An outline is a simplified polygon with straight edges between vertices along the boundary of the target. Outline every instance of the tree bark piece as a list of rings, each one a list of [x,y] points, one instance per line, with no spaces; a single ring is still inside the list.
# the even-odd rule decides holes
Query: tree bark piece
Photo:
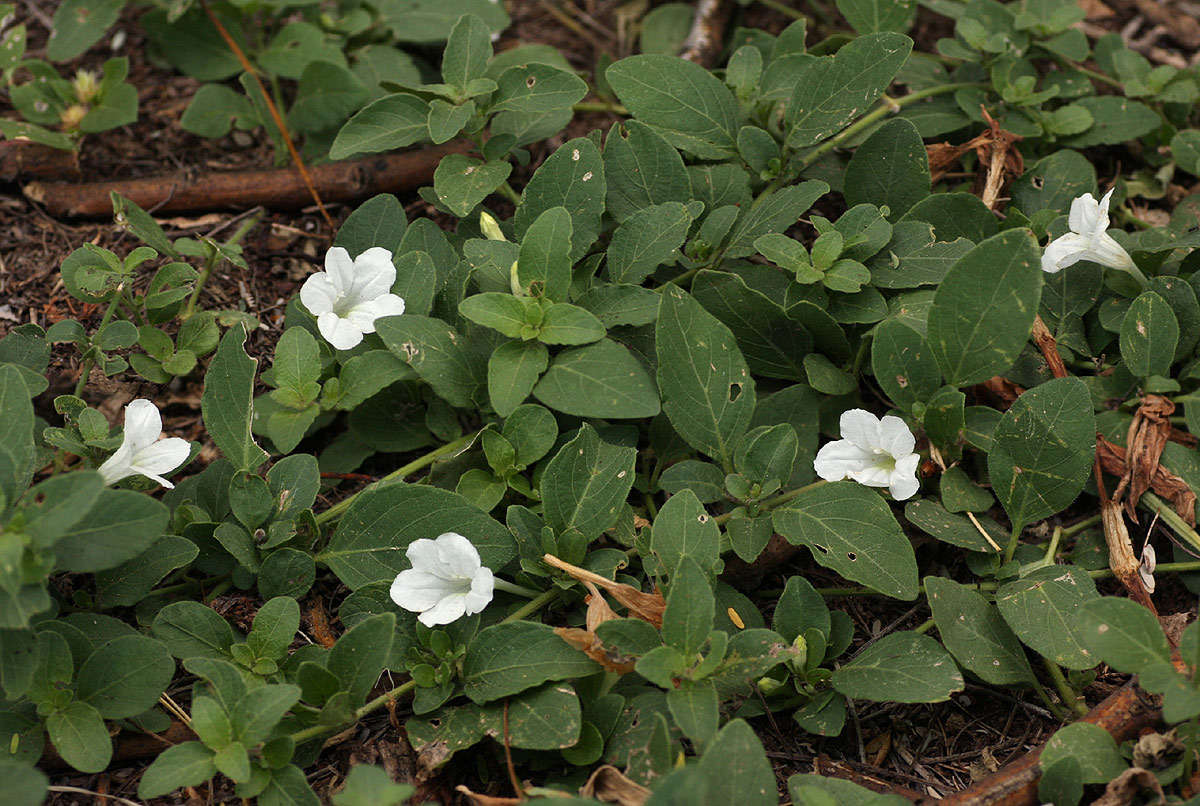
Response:
[[[723,37],[732,9],[731,0],[701,0],[697,5],[693,24],[679,57],[708,68],[712,67],[723,46]]]
[[[312,196],[296,168],[238,172],[183,174],[122,181],[85,183],[30,183],[23,188],[25,195],[33,201],[44,205],[51,215],[73,217],[109,217],[112,213],[110,193],[116,191],[144,208],[156,212],[179,212],[262,206],[274,209],[294,209],[312,204]],[[450,153],[468,151],[472,146],[464,141],[456,141],[445,145],[403,153],[385,154],[316,166],[309,170],[322,198],[331,201],[348,201],[380,193],[408,191],[430,181],[441,158]]]
[[[79,175],[80,171],[76,162],[74,153],[54,148],[30,141],[17,139],[0,141],[0,181],[12,181],[22,178],[61,178],[67,175]]]

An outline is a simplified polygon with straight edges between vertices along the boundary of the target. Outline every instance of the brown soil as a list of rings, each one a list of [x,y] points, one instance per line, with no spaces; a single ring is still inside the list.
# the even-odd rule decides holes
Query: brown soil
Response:
[[[786,714],[753,720],[776,769],[781,796],[786,797],[786,777],[802,771],[847,777],[876,789],[892,788],[909,796],[939,796],[961,788],[1043,743],[1059,725],[1041,705],[1020,693],[970,685],[948,703],[921,706],[859,703],[841,738],[823,739],[802,733]],[[117,27],[128,34],[119,54],[131,58],[131,81],[140,93],[140,115],[136,124],[89,137],[80,153],[77,177],[90,181],[144,177],[177,171],[232,170],[272,167],[272,148],[260,132],[209,140],[182,131],[177,122],[200,83],[149,62],[134,10],[126,9]],[[0,336],[21,322],[46,326],[68,316],[94,327],[102,313],[67,296],[56,274],[63,257],[86,242],[125,252],[131,238],[108,222],[55,220],[12,185],[0,185]],[[315,208],[294,213],[268,211],[243,243],[249,271],[220,268],[205,288],[202,307],[239,309],[255,315],[263,324],[247,344],[252,355],[268,355],[281,329],[284,306],[327,248],[332,232]],[[514,23],[497,46],[499,50],[523,41],[556,45],[576,68],[590,77],[602,55],[615,60],[636,51],[636,30],[621,18],[624,0],[506,0]],[[338,737],[309,772],[311,781],[322,796],[337,789],[350,763],[379,763],[397,780],[412,780],[416,763],[401,730],[406,706],[376,715]],[[115,420],[124,402],[147,395],[163,406],[167,431],[193,439],[202,439],[199,372],[161,388],[128,372],[92,383],[93,402]],[[476,791],[508,795],[502,752],[487,743],[422,786],[417,801],[459,802],[452,786],[463,780],[474,781]],[[854,618],[858,643],[897,629],[912,629],[929,619],[928,608],[878,598],[831,600]],[[1108,4],[1114,13],[1093,23],[1143,39],[1144,45],[1179,59],[1190,51],[1155,20],[1136,23],[1139,3],[1120,0]],[[98,776],[56,772],[51,783],[132,799],[145,761],[130,761]],[[242,211],[171,217],[162,222],[170,237],[227,231]],[[29,28],[30,56],[41,56],[56,1],[16,0]],[[72,348],[55,348],[46,402],[73,387],[81,367]],[[737,6],[729,31],[740,25],[778,32],[791,20],[759,5]],[[533,166],[567,139],[613,123],[611,115],[579,115],[564,134],[533,148]],[[212,785],[153,802],[194,804],[236,802],[232,787],[220,776]],[[845,584],[801,555],[783,572],[763,580],[762,589],[781,588],[786,575],[802,571],[815,585]],[[922,10],[913,32],[919,50],[931,50],[937,38],[951,34],[947,21]],[[1188,612],[1195,601],[1181,585],[1165,579],[1156,598],[1163,613]],[[836,18],[829,0],[810,6],[809,42],[816,42],[834,30],[821,20]],[[321,582],[304,604],[332,615],[345,591]],[[259,604],[251,596],[234,593],[216,603],[235,620],[247,621]],[[1125,681],[1119,675],[1103,674],[1086,692],[1093,705]],[[96,68],[111,55],[105,42],[62,70]],[[331,500],[395,466],[376,461]],[[414,193],[403,199],[410,218],[439,215]],[[109,803],[92,795],[55,792],[53,803]],[[329,212],[338,223],[354,208],[333,203]],[[520,188],[530,169],[513,177]],[[0,116],[11,112],[0,97]],[[1098,0],[1080,0],[1094,10]]]

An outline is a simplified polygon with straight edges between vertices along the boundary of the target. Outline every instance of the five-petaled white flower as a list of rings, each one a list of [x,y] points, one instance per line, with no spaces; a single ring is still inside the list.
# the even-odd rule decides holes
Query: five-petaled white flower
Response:
[[[1050,242],[1045,248],[1042,258],[1042,270],[1049,273],[1055,273],[1082,260],[1089,260],[1115,269],[1130,271],[1134,268],[1133,260],[1123,247],[1107,233],[1109,222],[1108,208],[1114,190],[1110,189],[1098,203],[1090,193],[1077,197],[1072,203],[1069,215],[1069,227],[1071,231]]]
[[[853,409],[842,413],[840,420],[841,439],[827,444],[820,449],[814,461],[814,469],[821,478],[831,482],[849,478],[863,485],[875,487],[888,487],[894,499],[905,500],[915,494],[920,486],[916,474],[920,456],[914,452],[915,437],[901,418],[886,415],[881,419],[863,409]]]
[[[98,468],[106,484],[111,484],[130,476],[139,475],[147,476],[167,488],[174,488],[173,484],[161,476],[177,468],[187,460],[191,446],[187,440],[175,437],[160,440],[162,425],[160,413],[153,403],[146,399],[138,399],[129,403],[125,409],[123,441],[117,451]]]
[[[391,252],[381,247],[369,248],[352,261],[344,247],[332,247],[325,255],[325,271],[308,276],[300,291],[301,303],[317,317],[318,330],[330,344],[341,350],[351,349],[361,343],[364,334],[375,332],[375,320],[382,317],[404,314],[405,300],[389,291],[397,276]]]
[[[481,612],[493,598],[495,580],[490,569],[482,565],[478,551],[468,539],[457,533],[450,532],[439,535],[436,539],[417,539],[408,546],[406,554],[413,567],[401,572],[391,585],[390,596],[397,605],[406,610],[419,613],[418,620],[429,627],[450,623],[463,616]]]

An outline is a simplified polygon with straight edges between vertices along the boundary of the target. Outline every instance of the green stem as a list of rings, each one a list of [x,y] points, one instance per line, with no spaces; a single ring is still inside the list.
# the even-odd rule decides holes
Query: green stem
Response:
[[[1035,677],[1033,676],[1031,686],[1048,710],[1057,718],[1061,721],[1065,722],[1070,720],[1070,712],[1066,710],[1052,699],[1042,683]]]
[[[521,586],[498,577],[494,577],[493,580],[495,590],[506,592],[526,598],[531,599],[537,598],[541,592]]]
[[[96,333],[101,333],[107,325],[111,322],[119,302],[124,296],[124,283],[120,283],[113,293]],[[75,397],[81,397],[95,362],[94,356],[90,355],[83,362],[74,393]],[[93,352],[98,348],[93,347],[88,349]]]
[[[782,493],[759,503],[759,512],[769,511],[790,501],[804,492],[826,484],[826,481],[822,480]],[[733,511],[714,516],[714,521],[719,525],[725,524],[733,515]]]
[[[762,5],[797,20],[806,19],[803,13],[797,10],[792,8],[780,0],[756,0]]]
[[[1004,564],[1011,561],[1015,553],[1023,527],[1014,524],[1009,541],[1004,554]]]
[[[1079,533],[1101,522],[1102,517],[1099,513],[1085,519],[1063,528],[1061,538],[1070,538]]]
[[[914,629],[913,631],[919,634],[923,634],[927,632],[935,626],[935,622],[933,618],[931,618],[926,621]]]
[[[1139,503],[1157,515],[1181,538],[1191,544],[1194,549],[1200,551],[1200,534],[1179,515],[1174,509],[1155,494],[1148,491],[1142,495]],[[1169,564],[1160,564],[1156,567],[1162,570]]]
[[[1140,285],[1143,290],[1147,290],[1149,287],[1149,281],[1145,274],[1130,260],[1130,265],[1124,270],[1134,278]]]
[[[890,98],[876,108],[823,143],[806,153],[799,161],[799,167],[802,171],[839,145],[888,115],[896,112],[906,106],[929,97],[969,88],[978,88],[988,86],[977,82],[957,82],[923,89],[895,99]]]
[[[515,205],[519,205],[521,202],[521,197],[511,185],[511,184],[506,181],[497,188],[499,193]]]
[[[454,454],[470,445],[478,435],[476,431],[433,450],[410,462],[360,491],[338,503],[316,516],[316,523],[321,526],[338,519],[361,493],[397,479],[401,479],[430,465],[443,456]]]
[[[1062,526],[1060,526],[1054,529],[1052,533],[1051,538],[1044,557],[1044,561],[1049,564],[1054,563],[1063,532]]]
[[[1088,710],[1086,704],[1081,701],[1077,693],[1069,684],[1065,678],[1060,667],[1055,662],[1043,657],[1043,662],[1055,687],[1063,701],[1075,714],[1081,717],[1087,714]]]
[[[578,112],[605,112],[618,115],[629,116],[630,112],[626,107],[620,104],[603,101],[582,101],[573,105],[573,111]]]
[[[192,293],[189,298],[184,310],[180,315],[180,319],[185,321],[194,314],[199,297],[213,270],[220,260],[220,253],[214,251],[202,269]],[[239,243],[261,220],[263,213],[261,212],[248,218],[242,222],[225,244],[230,245]]]

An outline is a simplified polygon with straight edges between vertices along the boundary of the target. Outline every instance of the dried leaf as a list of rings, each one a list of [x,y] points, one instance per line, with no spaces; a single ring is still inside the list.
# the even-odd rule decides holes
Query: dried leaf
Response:
[[[606,591],[629,610],[632,615],[646,621],[657,628],[661,628],[663,613],[665,609],[665,600],[661,592],[656,589],[652,594],[645,593],[627,584],[614,582],[594,573],[566,562],[549,553],[543,556],[544,562],[567,573],[577,580],[590,582]]]
[[[607,670],[620,674],[626,674],[633,671],[637,659],[619,653],[605,645],[596,634],[596,629],[600,624],[618,617],[591,581],[584,580],[583,584],[589,591],[589,595],[584,599],[587,605],[586,622],[586,629],[574,628],[556,628],[555,633],[571,646],[583,652]]]
[[[464,795],[473,806],[513,806],[525,802],[520,798],[491,796],[482,794],[475,793],[466,786],[461,784],[456,787],[456,791]]]
[[[1171,501],[1174,509],[1189,525],[1195,525],[1195,514],[1196,496],[1186,482],[1158,463],[1151,478],[1151,489],[1159,495]],[[1105,473],[1121,478],[1125,476],[1127,465],[1125,449],[1109,441],[1101,435],[1096,436],[1097,457]]]
[[[1137,523],[1135,508],[1143,493],[1151,487],[1151,481],[1158,468],[1162,453],[1171,432],[1170,416],[1175,410],[1175,404],[1165,397],[1154,394],[1146,394],[1143,398],[1129,427],[1127,439],[1126,471],[1120,485],[1114,493],[1114,497],[1118,497],[1123,489],[1128,485],[1128,494],[1125,500],[1125,507],[1132,520]]]
[[[592,798],[601,802],[618,804],[618,806],[642,806],[650,796],[650,790],[632,781],[613,765],[603,765],[594,771],[579,793],[581,797]]]
[[[1130,806],[1140,792],[1148,790],[1158,797],[1158,802],[1164,802],[1164,792],[1153,772],[1139,767],[1134,767],[1126,770],[1107,785],[1105,792],[1101,797],[1092,802],[1092,806]]]

